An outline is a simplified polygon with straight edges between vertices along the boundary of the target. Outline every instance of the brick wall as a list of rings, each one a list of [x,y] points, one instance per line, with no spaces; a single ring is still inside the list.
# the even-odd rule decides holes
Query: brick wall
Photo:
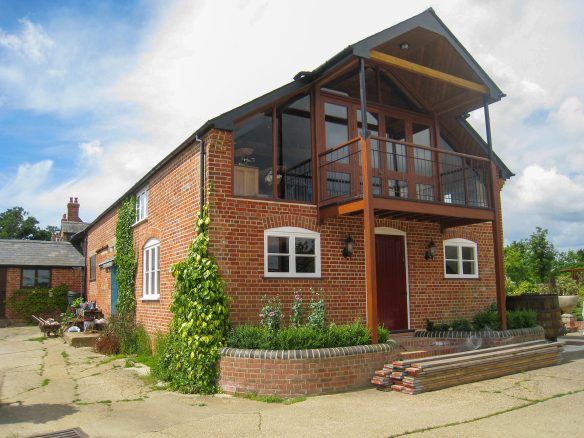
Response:
[[[226,291],[231,298],[230,317],[233,324],[258,323],[262,296],[280,296],[287,317],[294,288],[322,288],[325,295],[329,320],[341,323],[365,318],[366,303],[363,231],[362,217],[347,217],[328,219],[322,224],[317,224],[317,206],[307,204],[232,197],[232,135],[227,131],[213,130],[204,137],[207,143],[206,184],[213,181],[210,196],[211,206],[210,249],[219,264],[226,283]],[[426,318],[438,321],[469,317],[496,299],[491,223],[453,228],[442,233],[437,224],[378,219],[375,226],[392,228],[406,232],[411,328],[424,328]],[[191,145],[180,153],[153,176],[149,182],[149,218],[135,226],[135,247],[138,254],[138,270],[136,288],[138,318],[151,333],[166,329],[171,318],[169,307],[173,284],[170,267],[186,256],[188,245],[194,236],[194,223],[199,201],[198,146]],[[303,228],[321,233],[321,279],[285,279],[263,278],[264,229],[286,226]],[[478,243],[479,279],[444,279],[442,241],[451,238],[464,238]],[[142,248],[151,237],[161,240],[161,297],[159,301],[142,301]],[[113,256],[115,245],[115,231],[116,213],[114,209],[88,231],[88,255],[97,254],[97,264]],[[88,299],[95,300],[109,314],[110,273],[98,267],[96,282],[88,282]],[[350,259],[342,256],[343,242],[348,233],[355,239],[355,254]],[[439,248],[434,260],[425,260],[426,246],[431,239]]]
[[[317,225],[317,209],[315,205],[236,198],[231,195],[232,138],[230,132],[214,131],[209,138],[209,150],[208,175],[214,182],[212,201],[211,249],[219,264],[226,282],[226,289],[231,298],[231,321],[236,324],[258,322],[262,296],[281,296],[285,314],[289,314],[293,288],[302,288],[305,292],[310,287],[323,288],[327,302],[327,311],[330,319],[339,322],[351,322],[358,318],[365,318],[366,304],[364,258],[363,217],[347,217],[328,219],[321,225]],[[496,294],[491,223],[453,228],[441,233],[439,225],[428,223],[394,221],[378,219],[375,226],[393,228],[406,232],[408,261],[411,328],[425,327],[425,319],[442,320],[470,317],[496,299]],[[263,277],[264,230],[284,226],[304,228],[321,233],[321,261],[322,279],[271,279]],[[451,238],[465,238],[478,243],[479,279],[444,279],[442,241]],[[343,242],[348,233],[355,239],[355,252],[352,258],[344,258],[342,254]],[[439,246],[437,256],[432,260],[425,260],[426,246],[431,239]]]
[[[222,355],[220,362],[220,378],[219,383],[225,393],[231,394],[240,393],[275,394],[290,396],[305,395],[313,395],[347,391],[367,386],[375,370],[382,368],[384,364],[388,363],[398,358],[398,352],[394,349],[373,352],[353,354],[343,354],[331,357],[324,357],[324,352],[338,349],[323,349],[319,350],[304,350],[307,357],[299,359],[266,359],[250,357],[241,357]],[[323,357],[315,357],[318,352],[323,352]],[[350,347],[343,350],[361,347]],[[307,358],[310,352],[313,357]]]
[[[195,236],[195,216],[198,211],[199,197],[199,147],[192,144],[171,160],[148,181],[148,217],[134,226],[134,245],[138,262],[136,282],[137,318],[151,334],[159,330],[165,331],[171,319],[169,308],[174,281],[170,269],[173,264],[185,258],[189,244]],[[99,268],[99,264],[115,255],[115,231],[117,219],[117,208],[114,208],[89,230],[87,240],[87,269],[89,273],[89,257],[96,254],[97,258],[97,273],[95,281],[90,282],[88,277],[88,299],[97,301],[99,307],[109,316],[111,312],[110,294],[111,288],[111,270]],[[143,248],[150,239],[160,240],[160,299],[153,301],[142,300],[143,274]]]
[[[69,290],[81,292],[83,283],[83,271],[79,268],[72,268],[68,267],[58,268],[51,268],[51,287],[55,287],[65,283]],[[9,299],[13,296],[14,291],[21,288],[21,277],[22,271],[20,267],[12,267],[7,269],[6,311],[6,317],[13,321],[23,321],[15,315],[9,303]]]

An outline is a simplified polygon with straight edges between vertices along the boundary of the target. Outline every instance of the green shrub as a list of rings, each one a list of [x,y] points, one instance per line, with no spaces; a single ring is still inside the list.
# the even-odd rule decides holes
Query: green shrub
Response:
[[[473,319],[473,328],[476,330],[485,330],[483,329],[500,330],[500,324],[498,312],[495,310],[487,309],[476,314]]]
[[[426,325],[425,330],[429,332],[435,331],[434,330],[434,322],[428,319],[426,319]]]
[[[451,324],[452,330],[459,331],[471,331],[472,327],[470,321],[469,321],[465,319],[458,319],[451,322]]]
[[[15,291],[9,300],[9,305],[17,316],[23,319],[31,320],[31,315],[56,318],[67,309],[67,297],[68,287],[63,284],[53,288],[19,289]]]
[[[385,343],[389,340],[390,330],[389,330],[382,326],[378,326],[378,342],[381,343]]]
[[[515,329],[535,327],[537,324],[537,313],[533,310],[515,310],[513,311],[507,311],[507,323],[508,329]]]
[[[150,340],[149,336],[143,327],[135,322],[135,319],[131,316],[117,314],[111,317],[108,323],[107,332],[115,337],[119,345],[119,352],[126,355],[130,354],[147,355],[151,353]]]
[[[277,350],[322,348],[341,347],[371,344],[371,338],[368,329],[359,320],[352,324],[339,325],[333,324],[321,329],[308,325],[297,327],[286,327],[274,332],[266,328],[247,325],[238,326],[231,329],[227,335],[227,345],[234,348],[253,349],[272,349]],[[389,338],[389,330],[379,326],[378,331],[379,342],[387,342]]]
[[[270,340],[272,333],[270,330],[264,327],[259,327],[251,325],[243,325],[231,329],[226,336],[226,343],[228,346],[236,348],[251,349],[255,348],[266,349],[270,349]]]
[[[173,350],[169,346],[169,342],[171,341],[170,337],[160,332],[155,334],[154,342],[154,346],[152,354],[152,358],[151,375],[160,380],[165,381],[169,381],[171,377],[168,369],[165,365],[165,356],[169,350]]]
[[[555,283],[555,291],[558,295],[563,296],[578,295],[579,290],[578,283],[569,276],[565,275],[561,275],[556,278]]]

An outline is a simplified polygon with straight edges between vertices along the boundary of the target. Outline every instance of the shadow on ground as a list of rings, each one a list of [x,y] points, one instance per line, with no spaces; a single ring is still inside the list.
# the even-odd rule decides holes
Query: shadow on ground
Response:
[[[64,404],[46,404],[24,405],[17,403],[5,404],[0,405],[0,424],[29,423],[40,424],[59,419],[77,412],[77,408]]]

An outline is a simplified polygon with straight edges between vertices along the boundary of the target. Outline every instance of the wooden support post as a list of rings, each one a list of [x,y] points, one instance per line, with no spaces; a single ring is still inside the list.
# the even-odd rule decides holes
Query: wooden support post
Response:
[[[485,119],[485,123],[487,142],[489,148],[490,170],[490,185],[492,207],[495,213],[495,217],[492,223],[493,242],[495,269],[497,296],[497,306],[499,313],[501,329],[503,330],[507,329],[505,276],[503,246],[502,220],[500,194],[498,183],[498,173],[496,165],[494,161],[494,152],[493,154],[489,109],[486,95],[483,99],[483,104]]]
[[[375,220],[373,204],[373,194],[371,164],[371,147],[370,140],[360,139],[362,165],[364,217],[364,239],[365,261],[365,270],[367,301],[367,324],[370,331],[373,345],[378,342],[378,324],[377,301],[376,262],[375,235]]]

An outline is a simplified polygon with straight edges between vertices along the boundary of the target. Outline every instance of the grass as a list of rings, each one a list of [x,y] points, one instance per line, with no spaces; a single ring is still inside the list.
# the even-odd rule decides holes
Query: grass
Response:
[[[267,403],[275,403],[280,404],[289,405],[304,401],[307,399],[303,396],[291,398],[287,398],[276,395],[258,395],[255,393],[247,393],[242,395],[238,395],[236,396],[250,400]]]
[[[100,365],[102,365],[110,363],[118,359],[121,359],[126,357],[125,355],[121,354],[117,354],[108,357],[104,359],[100,362]]]
[[[45,378],[42,383],[41,385],[42,387],[46,386],[50,383],[50,379],[46,378]]]
[[[28,341],[35,342],[44,343],[44,342],[47,338],[43,337],[45,336],[39,336],[41,337],[30,338],[25,340]]]

